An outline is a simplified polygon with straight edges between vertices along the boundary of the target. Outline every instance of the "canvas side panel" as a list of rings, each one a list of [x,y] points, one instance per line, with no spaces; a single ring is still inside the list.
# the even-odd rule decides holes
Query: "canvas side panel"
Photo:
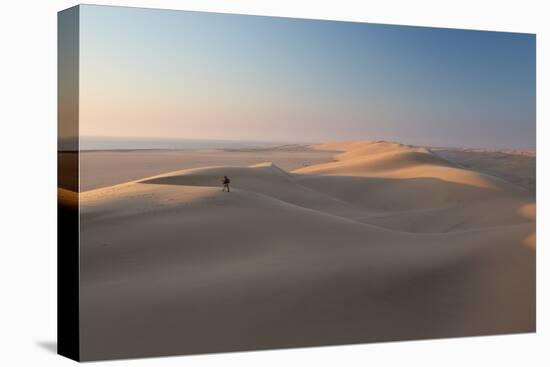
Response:
[[[79,346],[79,219],[78,203],[79,181],[79,65],[79,7],[77,6],[58,12],[58,176],[58,246],[57,250],[58,270],[58,281],[57,285],[58,299],[57,332],[58,354],[76,360],[80,359]]]

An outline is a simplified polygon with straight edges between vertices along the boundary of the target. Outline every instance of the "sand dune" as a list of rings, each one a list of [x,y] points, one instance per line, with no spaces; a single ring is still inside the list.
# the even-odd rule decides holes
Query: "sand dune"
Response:
[[[490,174],[494,176],[499,177],[525,188],[534,194],[536,190],[536,156],[534,150],[485,150],[438,148],[432,148],[439,155],[455,162],[462,167],[473,170]]]
[[[79,155],[68,153],[62,153],[61,163],[69,164],[77,157],[80,161],[80,191],[86,191],[122,183],[185,168],[198,168],[213,165],[234,165],[245,166],[264,161],[272,161],[285,170],[292,170],[308,164],[316,164],[332,160],[334,152],[310,149],[306,146],[286,145],[253,149],[231,149],[223,150],[219,149],[179,150],[161,150],[81,151]],[[63,180],[69,184],[72,177],[68,177]]]
[[[302,175],[296,179],[303,185],[337,198],[360,204],[365,208],[377,211],[372,215],[365,215],[362,220],[374,224],[400,230],[416,232],[443,232],[454,230],[524,223],[532,219],[521,213],[521,208],[535,201],[527,190],[496,177],[464,169],[457,166],[425,148],[411,147],[395,143],[378,142],[370,143],[361,142],[336,145],[329,144],[318,146],[318,149],[349,149],[336,157],[337,161],[298,169],[292,172]]]
[[[182,170],[81,193],[81,287],[82,357],[87,359],[191,353],[504,333],[527,332],[535,330],[535,202],[526,190],[495,177],[463,169],[427,149],[382,142],[327,143],[313,148],[342,151],[332,162],[313,165],[288,172],[269,162],[250,166],[212,166]],[[220,178],[225,174],[232,178],[232,193],[221,192]]]
[[[426,148],[420,147],[412,147],[396,143],[378,142],[358,142],[345,145],[321,145],[313,147],[322,150],[327,149],[332,150],[349,148],[342,153],[336,156],[337,161],[298,169],[292,172],[301,173],[326,175],[351,176],[373,176],[402,179],[407,178],[434,178],[449,182],[453,182],[473,186],[497,189],[501,188],[512,191],[526,191],[499,178],[472,171],[455,166],[452,162],[443,158]]]

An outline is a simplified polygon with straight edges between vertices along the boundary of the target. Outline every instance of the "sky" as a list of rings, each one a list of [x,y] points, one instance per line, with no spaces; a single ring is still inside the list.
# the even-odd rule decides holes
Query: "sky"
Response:
[[[420,145],[489,148],[535,148],[536,98],[535,35],[372,24],[134,8],[84,5],[80,13],[80,134],[84,136],[187,139],[207,139],[296,142],[320,142],[338,140],[388,140]]]

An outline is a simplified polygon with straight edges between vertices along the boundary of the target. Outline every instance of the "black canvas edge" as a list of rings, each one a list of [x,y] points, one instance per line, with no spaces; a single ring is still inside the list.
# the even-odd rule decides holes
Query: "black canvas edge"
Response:
[[[57,66],[58,88],[58,142],[57,161],[58,165],[57,246],[57,353],[68,358],[80,361],[79,297],[79,205],[78,201],[79,183],[79,141],[78,137],[79,129],[78,123],[79,113],[79,5],[58,12],[57,26],[58,46],[57,52],[58,60]]]

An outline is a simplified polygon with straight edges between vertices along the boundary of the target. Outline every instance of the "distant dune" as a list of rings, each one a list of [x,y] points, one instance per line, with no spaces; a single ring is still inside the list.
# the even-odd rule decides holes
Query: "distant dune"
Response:
[[[389,228],[411,232],[446,232],[455,230],[524,223],[533,220],[524,215],[521,210],[524,206],[534,206],[534,199],[528,190],[496,177],[465,169],[425,148],[411,147],[396,143],[377,142],[371,143],[344,143],[318,145],[316,149],[342,150],[336,161],[295,170],[294,173],[303,174],[296,179],[303,185],[348,202],[361,205],[366,212],[360,220]]]
[[[333,159],[287,171],[272,162],[249,165],[207,165],[163,174],[81,193],[81,321],[82,359],[178,354],[413,339],[528,332],[535,331],[535,204],[532,192],[505,179],[467,169],[430,149],[385,142],[338,142],[309,147],[319,151],[340,151]],[[231,193],[223,193],[220,181],[223,174],[232,178]]]
[[[252,149],[238,148],[233,149],[165,150],[129,150],[85,151],[80,153],[80,190],[85,191],[105,187],[184,168],[198,168],[211,165],[249,165],[264,161],[272,161],[285,170],[291,170],[307,165],[322,163],[332,160],[334,152],[309,149],[304,146],[287,145],[283,146]],[[70,161],[71,154],[65,154]]]
[[[534,150],[494,150],[466,149],[434,148],[432,149],[439,155],[455,162],[462,167],[499,177],[517,185],[526,188],[534,195],[536,190],[536,156]]]

